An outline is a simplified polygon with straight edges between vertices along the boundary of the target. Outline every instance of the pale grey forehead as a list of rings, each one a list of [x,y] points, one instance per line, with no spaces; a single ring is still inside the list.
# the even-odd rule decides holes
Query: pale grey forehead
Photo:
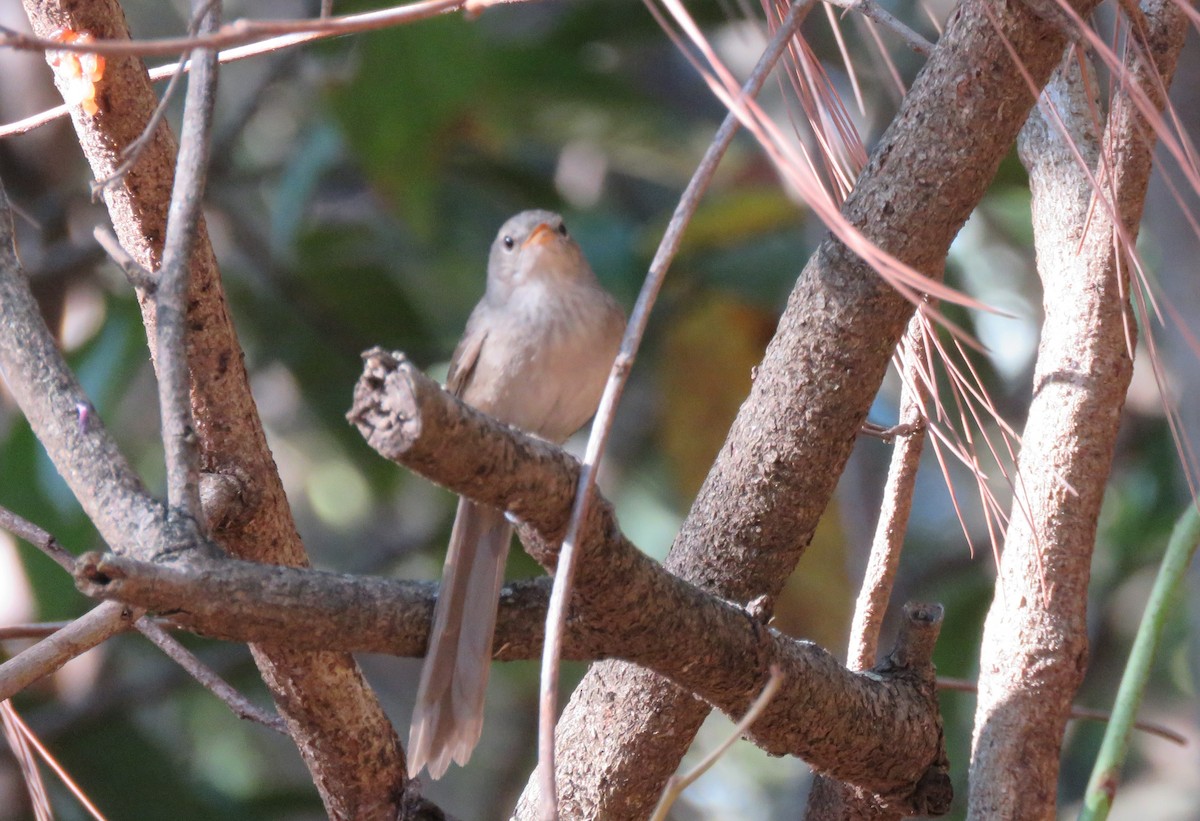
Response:
[[[562,219],[560,215],[550,211],[538,209],[533,209],[522,212],[512,217],[504,223],[497,235],[498,239],[504,236],[523,237],[533,230],[539,223],[548,223],[556,226]]]

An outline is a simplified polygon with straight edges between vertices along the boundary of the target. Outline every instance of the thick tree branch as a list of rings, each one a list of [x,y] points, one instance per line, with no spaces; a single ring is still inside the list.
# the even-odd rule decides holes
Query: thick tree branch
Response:
[[[217,534],[229,553],[266,562],[303,565],[306,560],[250,391],[241,351],[229,314],[205,227],[201,219],[191,260],[187,319],[189,336],[188,363],[192,408],[203,471],[239,477],[251,514]],[[400,806],[405,785],[403,757],[396,734],[350,656],[330,653],[306,654],[251,647],[264,678],[310,770],[331,818],[393,818]],[[136,263],[149,272],[160,270],[176,146],[169,129],[163,124],[134,167],[103,192],[117,236]],[[97,100],[100,110],[91,117],[75,106],[71,114],[81,144],[96,179],[107,179],[121,163],[121,149],[138,138],[157,104],[153,90],[140,59],[109,58]],[[26,0],[25,6],[35,33],[44,39],[60,28],[91,32],[98,39],[128,39],[127,25],[117,0],[98,0],[84,4],[39,0]],[[116,508],[147,499],[139,484],[111,500]],[[150,340],[156,339],[153,299],[139,295]],[[130,540],[116,525],[103,535],[115,550]],[[111,514],[103,505],[99,511],[84,505],[99,526]],[[186,540],[147,539],[157,548]],[[65,476],[75,469],[69,458],[58,466]],[[145,514],[163,517],[163,507],[155,503]],[[144,528],[125,531],[141,536]]]
[[[765,596],[769,605],[803,552],[827,503],[912,308],[839,242],[826,240],[801,275],[751,390],[667,560],[668,567],[688,580],[735,602]],[[1021,1],[967,0],[953,12],[949,25],[842,211],[852,224],[894,257],[934,277],[940,273],[949,244],[983,194],[1034,101],[1009,48],[1037,85],[1045,84],[1067,41],[1057,22],[1040,17]],[[616,661],[594,665],[559,722],[559,783],[563,813],[572,817],[633,817],[647,815],[708,711],[703,703],[650,673]],[[518,817],[532,817],[539,800],[533,780],[518,805]],[[1095,0],[1080,0],[1078,10],[1086,16]]]
[[[1038,269],[1044,285],[1045,319],[1034,378],[1034,392],[1019,462],[1019,482],[994,600],[985,625],[973,750],[970,809],[973,818],[1044,818],[1054,814],[1061,740],[1072,700],[1086,670],[1087,644],[1086,613],[1088,580],[1099,512],[1110,470],[1121,411],[1132,372],[1131,351],[1136,330],[1129,306],[1129,266],[1151,168],[1153,133],[1126,93],[1117,97],[1102,140],[1076,57],[1069,54],[1022,134],[1021,155],[1030,172]],[[1184,11],[1170,0],[1150,0],[1143,5],[1150,28],[1146,33],[1151,65],[1135,57],[1128,69],[1133,80],[1160,110],[1187,30]],[[1091,171],[1079,167],[1080,155]]]

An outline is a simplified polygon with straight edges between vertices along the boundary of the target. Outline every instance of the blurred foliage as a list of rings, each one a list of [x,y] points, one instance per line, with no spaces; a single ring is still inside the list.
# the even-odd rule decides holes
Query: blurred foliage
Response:
[[[724,112],[639,3],[581,2],[495,7],[474,22],[455,15],[227,66],[223,72],[207,215],[263,417],[307,546],[319,566],[365,573],[436,576],[449,527],[453,498],[376,457],[343,420],[364,348],[396,347],[439,374],[482,287],[486,249],[502,219],[528,206],[561,209],[605,284],[631,307],[662,230]],[[617,504],[625,530],[650,554],[663,556],[742,400],[796,274],[823,232],[781,187],[756,147],[739,137],[691,227],[663,292],[621,409],[603,482]],[[322,811],[295,751],[267,731],[241,724],[134,636],[92,652],[58,678],[21,695],[16,704],[108,816],[257,819],[320,818]],[[86,180],[68,129],[59,126],[0,144],[0,176],[29,220],[18,219],[22,255],[55,326],[93,328],[68,347],[95,405],[153,488],[163,483],[154,394],[139,316],[129,289],[109,265],[97,264],[89,233],[103,212],[87,202]],[[1111,697],[1140,606],[1135,587],[1154,563],[1185,491],[1163,420],[1151,412],[1129,417],[1105,512],[1095,566],[1092,672],[1079,700],[1100,707]],[[994,356],[970,356],[1011,421],[1019,427],[1025,411],[1041,299],[1033,272],[1024,172],[1010,156],[984,204],[953,248],[949,281],[1018,315],[1010,321],[947,311],[978,334]],[[923,470],[895,602],[937,599],[948,608],[936,661],[945,674],[973,678],[982,620],[991,596],[992,558],[976,505],[966,502],[963,515],[978,553],[972,557],[935,463]],[[889,453],[873,440],[860,446],[807,556],[777,604],[778,626],[841,652]],[[532,763],[535,666],[499,666],[480,753],[429,789],[430,796],[463,818],[504,817]],[[792,818],[805,786],[803,765],[741,745],[681,803],[678,818]],[[0,503],[45,526],[75,553],[102,545],[11,404],[0,423]],[[32,600],[23,611],[19,585],[4,603],[9,620],[64,618],[89,607],[57,567],[23,545],[18,551]],[[892,116],[894,94],[855,18],[845,32],[865,85],[867,113],[857,116],[869,145]],[[692,9],[732,65],[744,71],[757,55],[763,39],[720,4],[706,1]],[[398,726],[406,725],[417,664],[369,657],[363,664]],[[0,83],[0,114],[6,122],[45,105],[46,67],[34,59],[7,71],[17,84]],[[942,698],[961,818],[974,700],[951,692]],[[1182,620],[1155,681],[1164,704],[1195,696],[1186,656],[1194,631]],[[134,31],[147,37],[181,31],[181,5],[132,0],[126,5]],[[1062,782],[1067,803],[1081,790],[1099,732],[1082,726],[1071,733]],[[189,643],[258,699],[265,698],[245,652],[195,639]],[[813,15],[808,36],[845,97],[852,100],[827,24]],[[226,17],[307,15],[315,4],[276,0],[268,6],[227,2]],[[25,798],[6,759],[0,766],[0,819],[25,818]],[[872,418],[894,422],[897,385],[888,383]],[[79,308],[67,297],[81,289],[100,294],[99,307]],[[699,740],[706,750],[727,729],[716,717]],[[81,817],[70,799],[55,788],[60,818]],[[908,80],[920,65],[913,54],[893,53]],[[923,16],[901,2],[895,12],[928,32]],[[540,572],[519,554],[509,565],[513,576]],[[966,472],[952,470],[961,499],[972,495]],[[1195,715],[1175,712],[1173,724],[1194,734]],[[786,121],[778,85],[764,99]],[[1170,783],[1144,763],[1137,776]],[[337,3],[339,14],[371,5]]]

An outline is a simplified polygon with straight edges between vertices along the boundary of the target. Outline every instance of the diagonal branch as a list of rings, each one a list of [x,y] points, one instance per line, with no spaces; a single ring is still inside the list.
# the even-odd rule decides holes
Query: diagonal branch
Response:
[[[556,570],[547,626],[547,637],[543,654],[540,687],[539,730],[539,769],[542,779],[543,815],[554,819],[558,814],[554,774],[555,728],[558,717],[559,646],[573,584],[574,557],[582,520],[587,516],[590,493],[596,482],[596,468],[605,450],[617,407],[649,321],[649,317],[686,229],[739,127],[738,118],[731,112],[722,123],[682,195],[659,245],[631,316],[592,426],[571,516],[561,547],[562,563]],[[795,0],[766,47],[741,90],[747,99],[756,96],[812,7],[812,0]]]
[[[122,602],[110,601],[102,603],[87,613],[0,665],[0,701],[6,700],[78,656],[116,635],[132,628],[137,611]]]
[[[915,487],[916,477],[926,436],[926,418],[923,410],[926,398],[918,371],[926,354],[925,329],[918,316],[913,318],[906,331],[907,356],[899,358],[905,373],[899,411],[899,425],[907,431],[900,434],[891,458],[880,512],[861,589],[856,603],[847,654],[848,666],[855,670],[869,669],[875,664],[883,621],[889,605],[906,533]]]
[[[287,736],[287,728],[280,717],[256,706],[232,686],[225,681],[213,670],[151,619],[143,617],[134,627],[166,655],[229,707],[234,714],[245,720],[253,721]]]

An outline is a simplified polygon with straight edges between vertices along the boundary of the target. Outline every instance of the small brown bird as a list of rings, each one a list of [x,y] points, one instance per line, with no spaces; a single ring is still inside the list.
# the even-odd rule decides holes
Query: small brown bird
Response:
[[[560,445],[594,414],[624,331],[625,315],[617,303],[602,287],[558,214],[532,209],[510,218],[501,228],[489,252],[486,293],[473,311],[451,360],[447,389],[469,404],[509,424]],[[424,766],[435,780],[445,774],[451,759],[464,766],[480,738],[498,600],[513,529],[502,511],[462,498],[455,517],[411,725],[408,754],[410,775],[415,777]]]

